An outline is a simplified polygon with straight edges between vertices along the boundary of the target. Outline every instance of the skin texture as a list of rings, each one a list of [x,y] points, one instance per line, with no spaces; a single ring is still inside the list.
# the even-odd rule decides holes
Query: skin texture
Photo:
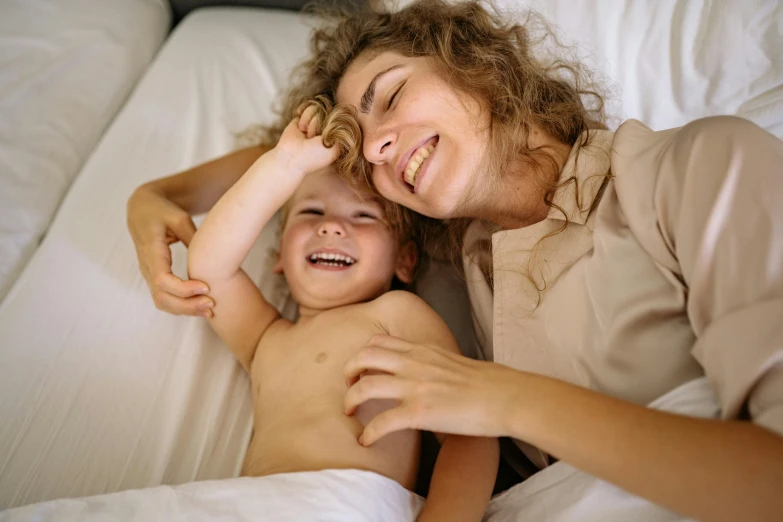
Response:
[[[631,492],[698,520],[775,520],[783,510],[783,442],[779,436],[748,422],[692,419],[654,411],[554,380],[486,362],[474,361],[442,351],[436,343],[415,343],[385,336],[372,338],[345,363],[345,378],[352,386],[345,396],[344,409],[349,412],[369,399],[395,399],[400,405],[381,414],[365,427],[362,443],[372,445],[387,432],[408,428],[487,436],[505,435],[529,441],[552,455]],[[481,121],[481,115],[464,108],[457,94],[449,92],[443,81],[430,73],[425,63],[395,70],[395,74],[422,74],[421,84],[409,83],[387,107],[396,87],[379,80],[376,85],[376,113],[358,114],[365,136],[365,155],[373,164],[373,178],[383,196],[435,217],[481,217],[508,229],[526,226],[544,219],[548,209],[520,166],[508,165],[511,175],[504,181],[489,177],[479,168],[487,143],[481,143],[480,124],[464,129],[469,121]],[[168,201],[189,201],[168,206],[162,201],[141,205],[140,198],[129,204],[128,218],[142,267],[151,266],[149,282],[154,294],[161,290],[157,275],[165,272],[166,230],[177,229],[173,222],[189,219],[192,201],[209,201],[213,185],[199,178],[211,170],[202,166],[180,179],[177,194],[156,196]],[[415,195],[393,175],[395,162],[402,155],[390,146],[397,144],[402,151],[435,132],[441,151],[434,154],[426,185]],[[385,53],[375,56],[359,56],[350,66],[337,93],[340,100],[357,106],[374,75],[407,60]],[[216,160],[228,168],[211,172],[229,186],[242,174],[227,167],[233,159]],[[191,314],[191,309],[156,299],[162,309]],[[384,379],[355,379],[366,370],[385,372]],[[552,144],[547,137],[533,130],[532,143]],[[182,240],[188,234],[187,229],[175,236]]]
[[[383,196],[423,214],[437,218],[464,217],[478,218],[498,223],[507,228],[516,228],[534,223],[546,217],[549,208],[543,203],[543,189],[522,166],[509,165],[509,175],[499,176],[486,172],[485,158],[489,137],[489,117],[479,103],[467,96],[456,92],[437,75],[426,58],[411,58],[388,52],[360,57],[349,66],[337,91],[338,102],[355,105],[363,135],[363,154],[372,165],[372,181]],[[400,177],[409,157],[422,143],[431,143],[437,139],[433,153],[422,164],[414,191]],[[534,129],[530,140],[531,147],[553,147],[558,165],[563,166],[571,148]],[[372,105],[361,102],[374,92]]]
[[[450,332],[438,315],[420,299],[409,292],[388,292],[393,278],[410,283],[416,264],[416,252],[411,243],[402,245],[390,229],[379,203],[354,190],[329,169],[337,150],[327,149],[313,132],[306,113],[290,124],[276,147],[259,158],[216,204],[194,236],[189,248],[188,271],[191,276],[207,284],[215,305],[208,321],[250,375],[254,404],[254,433],[243,467],[244,475],[259,476],[288,472],[349,468],[370,470],[391,478],[410,490],[415,484],[419,455],[419,433],[415,430],[399,430],[368,448],[357,439],[371,420],[397,403],[389,400],[366,401],[347,415],[341,410],[347,387],[342,372],[347,361],[372,337],[381,334],[427,343],[453,354],[460,352]],[[499,458],[497,439],[446,435],[431,483],[432,492],[419,519],[480,521],[492,491]],[[281,318],[240,266],[265,224],[287,202],[291,209],[282,235],[278,270],[285,276],[301,315],[295,323]],[[349,255],[354,263],[340,267],[311,262],[313,254]],[[366,380],[384,377],[369,372]]]
[[[694,419],[655,411],[556,380],[515,370],[494,363],[469,360],[457,354],[446,354],[431,345],[390,338],[372,340],[345,365],[345,377],[351,387],[344,401],[348,412],[369,399],[394,398],[400,404],[378,416],[365,429],[362,440],[367,446],[394,430],[414,428],[478,436],[509,436],[530,442],[552,455],[642,497],[699,520],[771,520],[783,513],[783,438],[749,422]],[[460,108],[443,82],[435,78],[425,59],[406,58],[390,53],[358,57],[346,71],[338,91],[338,101],[360,107],[363,94],[378,73],[396,66],[393,79],[376,80],[375,99],[388,101],[400,82],[415,86],[396,95],[392,104],[358,116],[365,137],[364,152],[373,167],[373,179],[383,196],[436,217],[482,217],[507,228],[537,223],[547,215],[542,193],[534,184],[486,182],[487,191],[470,189],[488,177],[473,160],[482,154],[481,137],[469,131],[453,136],[442,130],[448,141],[468,147],[464,154],[458,145],[449,146],[448,153],[433,161],[420,190],[413,193],[395,177],[393,167],[400,153],[395,144],[407,146],[419,137],[477,117],[468,104]],[[392,376],[381,382],[356,380],[366,371],[384,372]],[[509,165],[509,170],[525,177],[524,167]],[[546,136],[533,137],[546,143]]]

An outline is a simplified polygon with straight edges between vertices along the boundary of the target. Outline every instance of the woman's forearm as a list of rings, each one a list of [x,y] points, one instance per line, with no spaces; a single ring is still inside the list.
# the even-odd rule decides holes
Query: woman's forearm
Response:
[[[279,159],[275,149],[255,161],[246,172],[213,207],[194,236],[189,248],[188,268],[190,276],[208,282],[230,278],[235,274],[265,225],[294,192],[301,181],[301,175],[286,171],[286,164]]]
[[[507,405],[509,435],[530,442],[560,459],[595,476],[682,514],[701,520],[771,520],[779,518],[783,512],[783,437],[748,422],[691,418],[648,409],[556,380],[531,374],[520,374],[519,386],[509,394]]]
[[[273,147],[267,146],[255,146],[236,151],[216,159],[176,174],[149,182],[140,188],[144,190],[154,190],[168,199],[187,212],[192,215],[208,212],[226,192],[248,169],[260,156]]]

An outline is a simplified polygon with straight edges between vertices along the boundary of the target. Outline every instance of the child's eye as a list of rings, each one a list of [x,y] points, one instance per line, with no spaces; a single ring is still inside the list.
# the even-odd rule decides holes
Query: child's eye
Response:
[[[323,211],[319,209],[313,208],[307,208],[302,210],[298,213],[302,214],[319,215],[323,215]]]
[[[361,218],[374,219],[378,219],[375,215],[368,212],[360,212],[356,214],[356,217]]]

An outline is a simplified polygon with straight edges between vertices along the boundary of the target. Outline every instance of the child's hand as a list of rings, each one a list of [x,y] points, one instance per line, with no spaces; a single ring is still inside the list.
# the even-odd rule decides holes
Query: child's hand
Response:
[[[320,117],[317,113],[317,109],[314,105],[310,105],[286,127],[275,149],[285,163],[287,168],[304,175],[323,169],[334,162],[340,153],[338,147],[327,148],[323,144],[322,137],[319,133]]]

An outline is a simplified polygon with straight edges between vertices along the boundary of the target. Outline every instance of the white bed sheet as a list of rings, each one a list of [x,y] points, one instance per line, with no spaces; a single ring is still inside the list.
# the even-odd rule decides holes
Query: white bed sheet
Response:
[[[67,496],[79,496],[202,479],[237,476],[251,432],[251,402],[247,378],[202,319],[171,316],[155,309],[138,270],[132,243],[125,227],[125,204],[133,189],[141,183],[168,174],[231,150],[235,132],[272,117],[269,104],[286,81],[291,66],[305,53],[307,30],[296,14],[273,11],[219,9],[196,12],[177,27],[105,135],[64,200],[48,234],[0,308],[0,508]],[[245,268],[259,282],[267,253],[260,247],[250,255]],[[175,249],[174,267],[181,276],[186,272],[184,249]],[[267,245],[275,239],[272,226],[265,237]],[[274,288],[274,279],[267,280],[264,289]]]
[[[201,319],[173,317],[154,309],[137,267],[132,244],[124,226],[125,201],[137,184],[187,167],[232,149],[234,134],[250,124],[271,119],[270,102],[284,85],[290,67],[305,53],[308,28],[294,13],[241,9],[213,9],[195,12],[176,29],[72,186],[45,239],[0,309],[0,508],[68,496],[78,496],[237,475],[251,431],[251,403],[247,380],[231,356]],[[244,266],[274,304],[283,304],[274,281],[264,270],[265,246],[274,242],[274,227],[268,228]],[[175,248],[174,271],[185,274],[184,249]],[[711,107],[704,106],[692,117],[710,115]],[[658,99],[649,100],[653,110]]]
[[[167,0],[69,0],[4,0],[0,5],[0,301],[33,253],[67,190],[100,138],[157,51],[169,30],[170,14]]]

